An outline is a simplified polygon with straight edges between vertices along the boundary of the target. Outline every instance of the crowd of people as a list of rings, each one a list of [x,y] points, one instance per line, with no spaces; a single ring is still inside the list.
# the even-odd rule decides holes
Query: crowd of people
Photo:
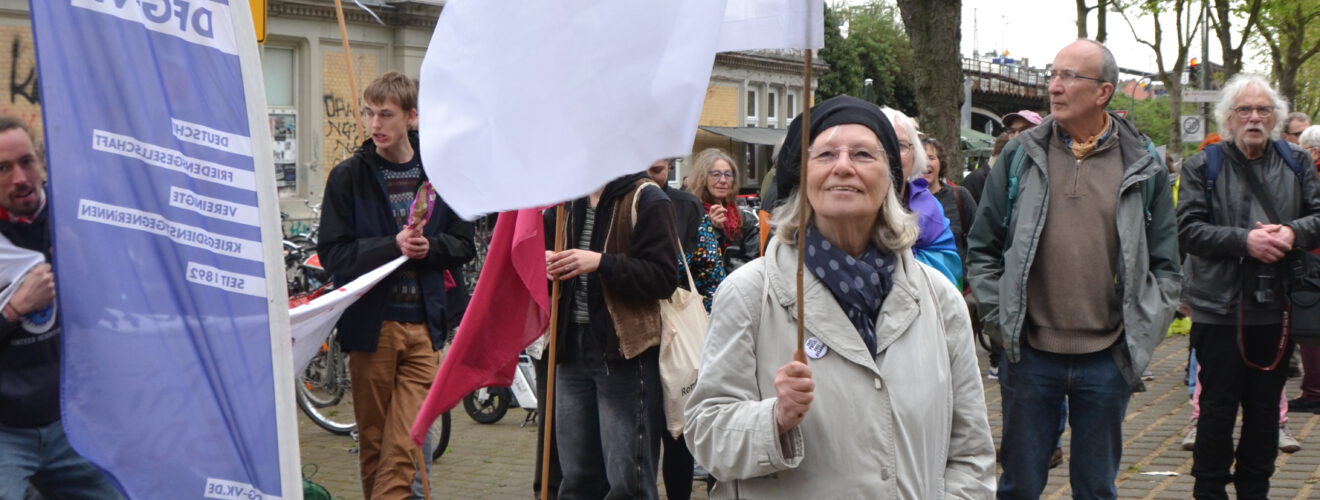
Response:
[[[1216,110],[1222,142],[1176,165],[1126,119],[1106,110],[1116,88],[1119,67],[1101,43],[1082,39],[1061,50],[1050,69],[1050,115],[1024,110],[1004,116],[990,167],[971,172],[960,186],[950,181],[944,147],[902,113],[843,95],[815,105],[809,127],[794,119],[776,157],[774,182],[761,194],[772,220],[760,247],[738,241],[757,228],[749,211],[734,219],[729,185],[740,168],[724,151],[706,150],[693,156],[686,186],[703,206],[672,196],[674,213],[689,214],[674,229],[684,240],[682,264],[711,279],[697,282],[712,315],[700,374],[686,411],[682,473],[664,463],[666,492],[684,499],[688,490],[668,478],[685,475],[689,455],[715,479],[714,498],[799,498],[822,492],[845,497],[1038,498],[1053,467],[1061,463],[1065,427],[1075,427],[1070,444],[1069,478],[1076,498],[1114,498],[1123,444],[1122,425],[1132,393],[1144,390],[1151,355],[1177,317],[1190,324],[1189,381],[1194,410],[1191,440],[1197,498],[1226,498],[1230,482],[1240,498],[1266,498],[1276,453],[1301,449],[1285,425],[1289,403],[1299,412],[1320,408],[1320,365],[1312,348],[1303,348],[1304,394],[1290,402],[1282,392],[1292,345],[1284,338],[1283,299],[1260,302],[1260,281],[1282,298],[1290,260],[1320,244],[1320,193],[1314,169],[1293,174],[1289,162],[1312,163],[1320,149],[1320,130],[1299,113],[1291,115],[1267,80],[1242,75],[1227,82]],[[997,447],[991,438],[973,340],[978,333],[991,339],[991,371],[1002,395],[1003,434]],[[600,494],[579,496],[560,486],[565,498],[655,497],[653,477],[641,488],[603,466],[589,472]],[[801,299],[794,294],[796,259],[802,251],[807,275]],[[1223,181],[1206,186],[1206,161],[1220,162]],[[670,160],[649,170],[664,192]],[[634,466],[656,471],[658,456],[638,454]],[[1252,176],[1268,179],[1267,197],[1248,188]],[[1242,407],[1243,433],[1235,446],[1232,427]],[[804,129],[809,130],[806,166],[799,150]],[[801,352],[795,345],[799,321],[807,339]]]
[[[1236,76],[1225,84],[1215,111],[1221,139],[1176,166],[1130,122],[1106,109],[1117,88],[1118,64],[1103,43],[1081,39],[1061,49],[1050,68],[1048,116],[1025,110],[1005,115],[990,164],[955,184],[947,149],[903,113],[846,95],[824,100],[789,124],[759,216],[737,204],[744,167],[724,150],[706,149],[683,161],[689,173],[680,188],[668,182],[678,159],[664,159],[569,203],[563,234],[557,234],[553,211],[546,211],[546,278],[560,283],[554,426],[547,464],[552,499],[658,498],[661,480],[669,499],[689,498],[695,473],[711,477],[713,498],[1040,498],[1051,468],[1061,463],[1065,427],[1086,431],[1071,433],[1068,473],[1074,498],[1115,498],[1127,406],[1176,314],[1190,318],[1189,383],[1196,410],[1185,446],[1192,451],[1196,498],[1227,498],[1230,482],[1239,498],[1267,498],[1277,452],[1301,448],[1285,427],[1287,411],[1320,411],[1320,348],[1300,348],[1301,395],[1288,401],[1283,389],[1294,347],[1287,335],[1289,264],[1320,245],[1320,131],[1257,76]],[[318,252],[327,271],[345,282],[401,255],[409,261],[350,308],[339,322],[339,339],[349,357],[360,443],[361,480],[364,498],[417,498],[424,469],[407,433],[433,377],[445,336],[447,273],[474,258],[473,228],[436,197],[434,217],[411,224],[408,211],[425,180],[415,130],[418,112],[415,82],[391,72],[373,81],[363,93],[370,139],[328,176]],[[55,398],[58,368],[57,335],[18,344],[19,317],[54,301],[49,266],[35,269],[0,315],[0,445],[28,463],[17,469],[0,460],[0,498],[21,498],[28,484],[58,498],[65,487],[113,499],[113,489],[63,441]],[[681,438],[669,436],[660,379],[661,303],[687,282],[688,271],[710,317],[699,376],[687,402]],[[0,121],[0,233],[21,246],[50,253],[39,156],[22,122]],[[1002,395],[1003,432],[998,444],[992,438],[977,351],[978,334],[991,346],[989,374]],[[539,401],[545,402],[547,361],[537,360]],[[562,237],[568,249],[554,252],[554,238]],[[1241,408],[1242,434],[1232,434]]]

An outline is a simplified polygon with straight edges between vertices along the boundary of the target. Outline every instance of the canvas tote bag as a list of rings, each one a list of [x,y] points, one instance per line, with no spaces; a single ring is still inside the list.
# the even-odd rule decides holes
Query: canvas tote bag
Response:
[[[677,257],[684,269],[688,284],[688,290],[678,286],[670,298],[660,301],[662,328],[660,344],[659,365],[665,404],[666,428],[675,439],[682,434],[684,424],[684,408],[695,385],[700,367],[708,323],[708,315],[704,307],[702,297],[697,291],[688,265],[683,258],[682,247],[675,233],[674,240],[678,253]],[[637,205],[642,189],[654,183],[643,183],[635,192],[631,209],[631,220],[635,225],[637,218]]]

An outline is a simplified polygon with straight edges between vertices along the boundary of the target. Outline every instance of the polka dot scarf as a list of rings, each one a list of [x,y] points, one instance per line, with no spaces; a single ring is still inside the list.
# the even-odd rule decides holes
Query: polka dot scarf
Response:
[[[892,288],[895,259],[894,254],[881,254],[874,246],[870,246],[859,258],[855,258],[830,243],[813,227],[809,227],[806,238],[806,247],[805,265],[813,275],[828,287],[834,297],[857,329],[873,356],[877,349],[875,321],[884,299]]]

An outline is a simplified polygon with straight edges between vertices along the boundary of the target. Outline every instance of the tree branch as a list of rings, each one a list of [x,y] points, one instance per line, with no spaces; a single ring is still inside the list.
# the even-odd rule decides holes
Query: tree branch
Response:
[[[1249,4],[1250,8],[1246,24],[1242,27],[1241,38],[1237,46],[1233,50],[1240,53],[1248,40],[1252,29],[1259,21],[1259,15],[1263,4],[1262,0],[1251,0]]]
[[[1125,5],[1117,9],[1132,33],[1133,37],[1137,42],[1147,46],[1157,53],[1159,52],[1158,48],[1155,44],[1141,38],[1137,33],[1134,26],[1126,13]],[[1158,22],[1157,25],[1157,32],[1156,30],[1157,38],[1159,33],[1158,28]]]

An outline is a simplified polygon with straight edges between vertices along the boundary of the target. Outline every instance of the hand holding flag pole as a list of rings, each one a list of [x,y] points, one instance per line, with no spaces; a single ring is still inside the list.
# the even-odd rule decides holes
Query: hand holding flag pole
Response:
[[[542,416],[545,428],[543,439],[540,476],[541,480],[540,498],[550,498],[549,489],[551,483],[549,476],[554,428],[555,388],[557,341],[560,308],[561,280],[552,280],[550,304],[550,321],[547,348],[547,375],[545,412]],[[556,208],[555,239],[555,253],[564,252],[566,217],[565,204],[558,204]]]

